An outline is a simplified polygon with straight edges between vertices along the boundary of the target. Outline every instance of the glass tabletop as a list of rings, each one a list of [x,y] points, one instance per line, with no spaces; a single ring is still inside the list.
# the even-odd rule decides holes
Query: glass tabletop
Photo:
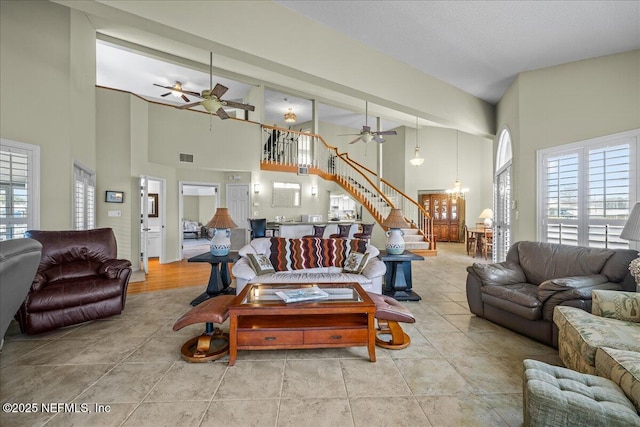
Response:
[[[298,283],[296,284],[252,284],[250,288],[242,302],[242,304],[262,303],[270,303],[279,304],[286,303],[331,303],[362,302],[363,300],[353,284],[346,283],[342,284],[310,284]]]

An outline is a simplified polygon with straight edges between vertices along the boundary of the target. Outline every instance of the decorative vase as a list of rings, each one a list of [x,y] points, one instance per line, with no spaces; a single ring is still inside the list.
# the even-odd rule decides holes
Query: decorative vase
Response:
[[[388,230],[385,234],[388,239],[385,248],[387,253],[394,255],[402,254],[405,249],[405,243],[403,238],[404,232],[400,229],[395,228]]]
[[[211,254],[215,256],[225,256],[229,254],[231,248],[230,235],[230,229],[213,229],[213,238],[211,239],[210,248]]]

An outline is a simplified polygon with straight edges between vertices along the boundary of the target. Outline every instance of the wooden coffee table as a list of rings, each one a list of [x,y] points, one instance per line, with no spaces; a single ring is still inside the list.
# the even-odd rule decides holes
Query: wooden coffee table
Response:
[[[228,308],[230,322],[229,343],[229,365],[234,366],[238,350],[298,349],[367,346],[371,363],[375,361],[375,304],[358,283],[341,283],[335,284],[318,283],[314,284],[255,284],[247,285]],[[315,285],[332,295],[330,299],[299,302],[287,304],[274,293],[279,290],[309,287]]]

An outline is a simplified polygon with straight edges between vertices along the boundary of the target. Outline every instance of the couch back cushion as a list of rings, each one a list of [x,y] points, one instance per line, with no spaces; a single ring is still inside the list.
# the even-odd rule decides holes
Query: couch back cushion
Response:
[[[51,231],[31,230],[26,232],[25,236],[39,241],[42,245],[42,254],[38,270],[42,274],[50,281],[98,274],[99,267],[108,260],[116,258],[117,250],[115,236],[111,228],[78,231]]]
[[[276,271],[289,271],[313,268],[328,267],[342,267],[349,254],[353,251],[364,253],[367,249],[367,241],[356,239],[331,239],[309,238],[294,239],[288,238],[275,238],[270,238],[270,251],[269,258]]]
[[[507,259],[517,257],[517,261],[525,274],[528,282],[537,285],[550,279],[575,276],[599,274],[607,261],[615,252],[609,249],[594,248],[564,245],[549,243],[522,241],[514,244],[510,250]]]
[[[625,290],[630,291],[635,290],[635,282],[632,275],[630,274],[629,267],[630,262],[638,256],[638,251],[629,249],[616,249],[611,257],[607,261],[602,269],[601,274],[606,275],[609,281],[617,283],[622,283],[624,280],[623,286]]]

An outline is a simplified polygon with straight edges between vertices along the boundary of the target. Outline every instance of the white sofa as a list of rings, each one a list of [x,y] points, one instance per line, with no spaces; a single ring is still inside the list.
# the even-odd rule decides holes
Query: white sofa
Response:
[[[236,295],[249,283],[337,283],[356,282],[360,284],[365,291],[382,294],[382,280],[386,271],[386,265],[378,258],[379,250],[365,241],[336,239],[298,239],[276,238],[259,238],[253,240],[239,250],[240,259],[231,268],[236,281]],[[326,245],[345,244],[349,247],[344,254],[337,261],[325,260],[322,267],[297,269],[292,267],[293,262],[289,262],[293,256],[288,245],[299,243],[303,240],[314,240],[316,245]],[[287,259],[286,268],[282,265],[273,273],[258,275],[252,266],[247,256],[249,254],[260,254],[272,259],[272,247],[283,253],[283,257]],[[365,267],[360,274],[343,272],[343,265],[332,265],[338,264],[347,257],[352,247],[356,245],[363,245],[369,255],[369,259]]]

